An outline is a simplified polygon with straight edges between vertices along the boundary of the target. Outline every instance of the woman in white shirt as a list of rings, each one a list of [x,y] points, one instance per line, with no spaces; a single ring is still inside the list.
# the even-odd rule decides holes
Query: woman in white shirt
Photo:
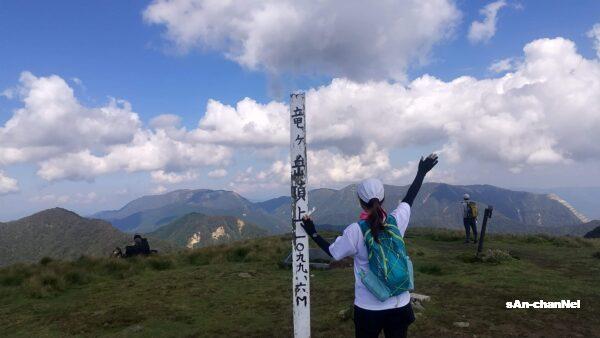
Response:
[[[303,227],[311,238],[328,254],[336,260],[351,256],[354,258],[355,290],[354,312],[355,332],[357,338],[370,337],[377,337],[383,329],[385,337],[406,337],[408,326],[415,320],[414,315],[410,302],[410,295],[408,291],[381,301],[374,296],[363,284],[359,275],[360,270],[369,270],[369,263],[367,249],[361,229],[358,223],[354,223],[348,226],[332,245],[322,238],[317,232],[314,224],[310,218],[304,218]],[[368,179],[358,184],[357,189],[359,202],[363,210],[359,216],[361,220],[366,220],[375,239],[379,230],[383,230],[383,224],[388,216],[382,206],[384,199],[384,185],[377,179]],[[403,237],[408,224],[412,204],[421,186],[425,176],[437,163],[437,155],[431,154],[425,159],[421,158],[416,176],[403,199],[390,215],[394,217],[401,234]]]

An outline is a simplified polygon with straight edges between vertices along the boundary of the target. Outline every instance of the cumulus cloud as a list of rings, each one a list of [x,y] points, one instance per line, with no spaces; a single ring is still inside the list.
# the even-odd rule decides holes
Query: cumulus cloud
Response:
[[[181,173],[170,172],[166,172],[163,170],[159,170],[151,172],[151,177],[155,182],[160,183],[173,184],[190,181],[195,180],[198,176],[196,172],[192,171],[188,171]]]
[[[484,19],[481,21],[472,21],[468,34],[468,38],[470,42],[474,43],[487,42],[494,36],[496,32],[497,18],[498,11],[502,8],[506,6],[506,0],[500,0],[488,4],[480,10],[480,14],[484,16]]]
[[[18,192],[19,190],[18,182],[16,179],[6,176],[4,172],[0,170],[0,195],[3,195],[11,193]]]
[[[37,77],[27,71],[21,74],[19,86],[12,89],[24,103],[0,129],[0,164],[5,165],[26,162],[39,164],[38,175],[47,180],[69,179],[74,180],[91,180],[100,175],[116,172],[156,171],[164,174],[154,174],[154,179],[175,181],[191,177],[184,173],[194,167],[208,165],[227,165],[233,151],[226,146],[204,143],[196,140],[193,132],[179,127],[179,117],[172,115],[161,115],[150,121],[154,130],[145,128],[129,103],[122,100],[111,99],[108,105],[97,108],[84,106],[77,100],[71,87],[60,76]]]
[[[287,161],[278,160],[273,162],[267,169],[257,171],[251,166],[242,172],[238,173],[234,179],[230,183],[230,187],[239,193],[256,192],[257,189],[264,190],[270,190],[275,189],[284,185],[289,184],[291,170]]]
[[[466,161],[494,164],[507,171],[517,172],[525,167],[569,163],[576,161],[600,160],[600,140],[596,131],[600,128],[600,63],[579,56],[573,42],[562,38],[535,40],[525,46],[522,62],[513,64],[514,70],[500,77],[482,80],[465,76],[446,82],[428,75],[416,79],[407,85],[385,81],[360,83],[346,79],[335,79],[328,85],[307,90],[307,116],[310,150],[309,157],[312,182],[351,182],[367,176],[386,175],[391,169],[389,162],[389,150],[416,147],[440,150],[446,162],[456,164]],[[289,107],[280,104],[261,125],[261,130],[271,130],[270,123],[281,129],[281,136],[268,138],[273,146],[287,146]],[[218,123],[211,126],[213,132],[228,136],[227,144],[242,143],[255,135],[253,129],[245,128],[243,122],[222,126]],[[249,121],[265,112],[229,107],[229,114]],[[260,110],[266,105],[252,104]]]
[[[289,142],[289,114],[285,113],[289,107],[285,104],[278,102],[272,102],[263,105],[249,98],[245,98],[237,103],[236,107],[232,107],[213,100],[208,101],[206,112],[199,122],[198,128],[193,132],[196,140],[209,143],[217,143],[236,146],[261,146],[284,145]]]
[[[598,23],[593,26],[591,30],[587,32],[587,36],[593,39],[593,46],[596,51],[596,55],[600,60],[600,23]]]
[[[223,146],[188,142],[171,138],[162,129],[155,132],[145,130],[138,132],[131,143],[112,146],[106,154],[99,156],[92,154],[89,150],[57,156],[40,163],[39,176],[47,180],[69,179],[76,180],[91,180],[97,176],[118,171],[124,171],[128,172],[166,170],[173,172],[179,172],[187,170],[192,167],[226,164],[231,156],[231,150]]]
[[[223,52],[224,56],[247,68],[264,70],[270,73],[320,74],[352,78],[357,80],[390,78],[403,81],[408,64],[424,60],[432,46],[449,35],[460,18],[460,13],[452,0],[410,0],[366,2],[357,0],[343,1],[326,1],[258,0],[237,2],[231,1],[181,0],[177,1],[155,0],[145,9],[143,16],[146,22],[164,26],[166,38],[182,51],[197,47]]]
[[[600,127],[600,63],[577,54],[574,42],[561,38],[535,40],[525,46],[518,62],[509,62],[512,68],[493,78],[479,79],[463,76],[447,82],[426,74],[408,83],[381,81],[360,82],[342,78],[320,87],[307,90],[307,111],[310,181],[313,186],[349,183],[371,176],[379,176],[392,183],[407,182],[414,174],[416,162],[392,166],[391,154],[400,149],[428,149],[441,151],[445,166],[455,167],[468,162],[484,165],[508,172],[518,173],[527,168],[600,160],[600,141],[597,131]],[[38,80],[20,86],[18,95],[25,103],[0,131],[9,144],[0,143],[0,163],[34,162],[39,164],[38,176],[48,180],[69,179],[91,180],[96,176],[116,172],[148,171],[160,185],[184,181],[200,167],[220,168],[207,173],[209,177],[217,178],[227,174],[227,165],[239,154],[258,168],[255,155],[266,149],[279,161],[270,162],[266,169],[251,169],[234,177],[232,183],[237,191],[259,187],[265,188],[287,184],[289,180],[289,161],[281,158],[289,143],[289,109],[287,103],[274,101],[261,104],[247,97],[234,105],[226,105],[215,100],[209,101],[197,127],[190,130],[180,127],[180,119],[173,115],[161,115],[150,122],[151,129],[145,128],[127,104],[115,101],[116,109],[82,107],[56,77],[32,77]],[[78,144],[70,137],[62,135],[62,142],[53,141],[51,128],[68,128],[54,121],[63,109],[67,111],[66,118],[78,121],[82,116],[88,116],[84,123],[94,126],[93,118],[111,124],[116,120],[131,124],[120,131],[89,128],[90,137],[75,125],[73,133],[98,141],[83,140]],[[52,95],[30,94],[44,84],[52,84]],[[40,107],[46,99],[52,113],[47,116],[30,102],[37,100]],[[444,180],[452,178],[452,173],[436,168],[436,176]],[[30,135],[24,133],[28,125],[41,128]],[[27,114],[37,114],[36,120]]]
[[[107,106],[96,108],[88,108],[83,106],[76,100],[72,88],[61,78],[55,75],[47,77],[37,77],[28,72],[22,72],[20,79],[20,85],[13,89],[23,101],[24,106],[16,110],[13,115],[0,130],[0,164],[7,164],[36,160],[68,151],[70,152],[93,148],[100,151],[106,146],[128,142],[132,139],[140,124],[137,114],[132,111],[130,104],[126,101],[111,99]]]

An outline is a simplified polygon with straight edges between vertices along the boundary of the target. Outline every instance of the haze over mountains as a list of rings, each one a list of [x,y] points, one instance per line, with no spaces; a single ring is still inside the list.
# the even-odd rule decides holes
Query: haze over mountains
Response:
[[[411,222],[413,226],[422,226],[456,228],[462,228],[461,212],[459,203],[464,193],[469,193],[474,201],[480,202],[481,215],[485,206],[489,204],[494,206],[494,216],[490,231],[522,233],[535,232],[562,234],[584,231],[576,228],[587,220],[563,200],[552,195],[509,190],[487,185],[476,185],[464,186],[439,183],[425,183],[422,188],[413,207]],[[198,189],[200,190],[179,190],[160,195],[144,196],[129,203],[119,210],[98,212],[94,217],[105,219],[121,230],[128,232],[153,232],[173,220],[191,212],[197,212],[209,215],[224,215],[236,217],[246,222],[253,223],[272,233],[280,233],[288,230],[290,221],[290,197],[283,196],[258,203],[254,203],[232,191]],[[309,204],[317,208],[313,217],[317,223],[338,226],[348,225],[356,220],[360,211],[354,185],[350,185],[342,189],[316,189],[309,192]],[[409,186],[398,186],[386,185],[386,199],[384,204],[389,211],[404,195]]]

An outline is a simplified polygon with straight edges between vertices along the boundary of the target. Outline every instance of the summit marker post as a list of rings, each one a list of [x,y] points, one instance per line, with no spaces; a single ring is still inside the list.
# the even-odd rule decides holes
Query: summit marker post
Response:
[[[305,93],[293,93],[290,97],[290,144],[291,166],[291,188],[292,230],[293,234],[292,247],[292,269],[293,273],[292,280],[294,331],[294,338],[310,338],[310,283],[309,260],[309,248],[308,237],[301,225],[302,217],[308,213],[307,181],[306,121],[305,106]]]

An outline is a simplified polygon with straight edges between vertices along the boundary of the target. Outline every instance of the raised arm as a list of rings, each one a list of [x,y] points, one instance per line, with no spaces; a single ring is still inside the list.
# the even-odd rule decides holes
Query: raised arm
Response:
[[[438,156],[433,153],[426,158],[421,157],[418,167],[417,175],[408,190],[405,196],[402,201],[408,204],[412,207],[413,202],[421,187],[424,179],[426,175],[438,162]]]

